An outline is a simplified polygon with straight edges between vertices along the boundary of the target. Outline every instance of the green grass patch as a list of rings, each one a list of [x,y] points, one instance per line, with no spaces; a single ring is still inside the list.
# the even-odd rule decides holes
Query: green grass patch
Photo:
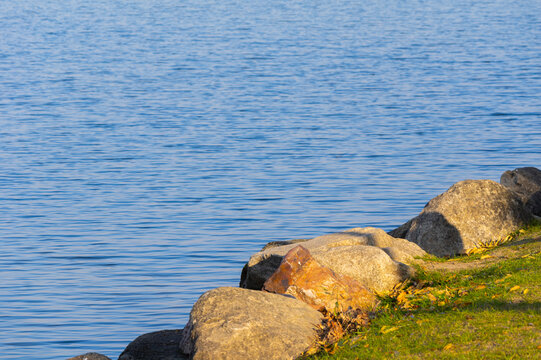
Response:
[[[369,326],[343,339],[335,345],[309,358],[312,359],[541,359],[541,270],[541,223],[525,229],[516,236],[513,243],[505,244],[506,249],[498,250],[505,255],[495,262],[458,271],[428,271],[418,268],[418,276],[416,280],[404,285],[393,293],[381,298],[380,310]]]

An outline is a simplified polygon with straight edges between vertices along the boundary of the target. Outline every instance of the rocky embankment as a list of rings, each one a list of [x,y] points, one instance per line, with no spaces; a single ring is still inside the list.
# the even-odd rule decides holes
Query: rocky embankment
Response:
[[[389,233],[377,228],[356,228],[314,238],[270,243],[251,257],[241,272],[240,287],[224,287],[211,290],[202,295],[193,307],[188,324],[181,330],[165,330],[142,335],[129,344],[120,356],[118,360],[241,359],[293,359],[315,350],[326,341],[335,340],[353,325],[364,324],[378,305],[377,295],[390,291],[398,284],[416,275],[413,266],[423,255],[450,256],[466,254],[484,246],[497,243],[541,215],[541,170],[531,167],[504,172],[499,183],[488,180],[467,180],[456,183],[444,193],[429,201],[419,215]],[[88,353],[68,360],[103,360],[108,358],[97,353]]]

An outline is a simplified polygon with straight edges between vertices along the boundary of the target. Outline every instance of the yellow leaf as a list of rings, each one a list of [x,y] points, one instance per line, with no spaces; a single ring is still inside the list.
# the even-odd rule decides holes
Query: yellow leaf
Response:
[[[438,304],[438,306],[445,306],[445,301],[440,301]]]
[[[529,293],[529,289],[524,289],[522,293],[524,295],[528,294]]]
[[[398,298],[396,298],[399,303],[404,303],[406,300],[407,293],[404,291],[403,291],[396,297]]]
[[[475,248],[467,250],[467,255],[479,254],[484,252],[488,249],[484,248]]]
[[[489,258],[492,258],[492,256],[487,254],[486,255],[482,255],[480,258],[481,260]]]
[[[509,292],[513,292],[521,288],[519,287],[521,286],[516,285],[509,289]]]
[[[383,326],[380,331],[382,334],[386,334],[390,332],[395,331],[399,329],[399,327],[393,327]]]
[[[481,290],[486,288],[486,285],[480,285],[476,287],[475,290]]]
[[[523,229],[520,229],[519,232],[520,233],[524,233],[527,232]]]
[[[495,281],[495,283],[500,283],[504,281],[512,276],[511,274],[508,274],[502,278]]]
[[[446,345],[445,345],[443,349],[444,350],[449,350],[453,348],[455,346],[451,343],[450,343]]]
[[[428,292],[427,297],[431,302],[434,302],[438,299],[435,296],[430,293],[429,294]]]

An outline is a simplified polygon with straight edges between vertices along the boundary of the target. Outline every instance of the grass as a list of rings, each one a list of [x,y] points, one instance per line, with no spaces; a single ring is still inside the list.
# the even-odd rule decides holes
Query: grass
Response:
[[[486,251],[483,255],[477,254],[475,261],[468,257],[445,260],[435,259],[436,268],[418,267],[418,278],[403,285],[391,294],[382,297],[379,311],[369,326],[346,337],[309,359],[541,359],[541,270],[541,225],[535,224],[517,234],[512,241]],[[454,265],[458,262],[458,271],[445,265]]]

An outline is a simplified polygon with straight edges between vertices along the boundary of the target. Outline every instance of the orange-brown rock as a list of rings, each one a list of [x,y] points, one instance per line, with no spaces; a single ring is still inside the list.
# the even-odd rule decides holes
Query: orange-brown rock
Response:
[[[357,281],[348,276],[335,273],[330,269],[319,264],[311,255],[307,249],[299,245],[290,250],[285,256],[276,272],[264,283],[263,290],[268,292],[291,295],[300,300],[319,310],[325,309],[330,312],[343,311],[350,309],[360,309],[364,311],[369,311],[373,309],[376,303],[376,296]]]

